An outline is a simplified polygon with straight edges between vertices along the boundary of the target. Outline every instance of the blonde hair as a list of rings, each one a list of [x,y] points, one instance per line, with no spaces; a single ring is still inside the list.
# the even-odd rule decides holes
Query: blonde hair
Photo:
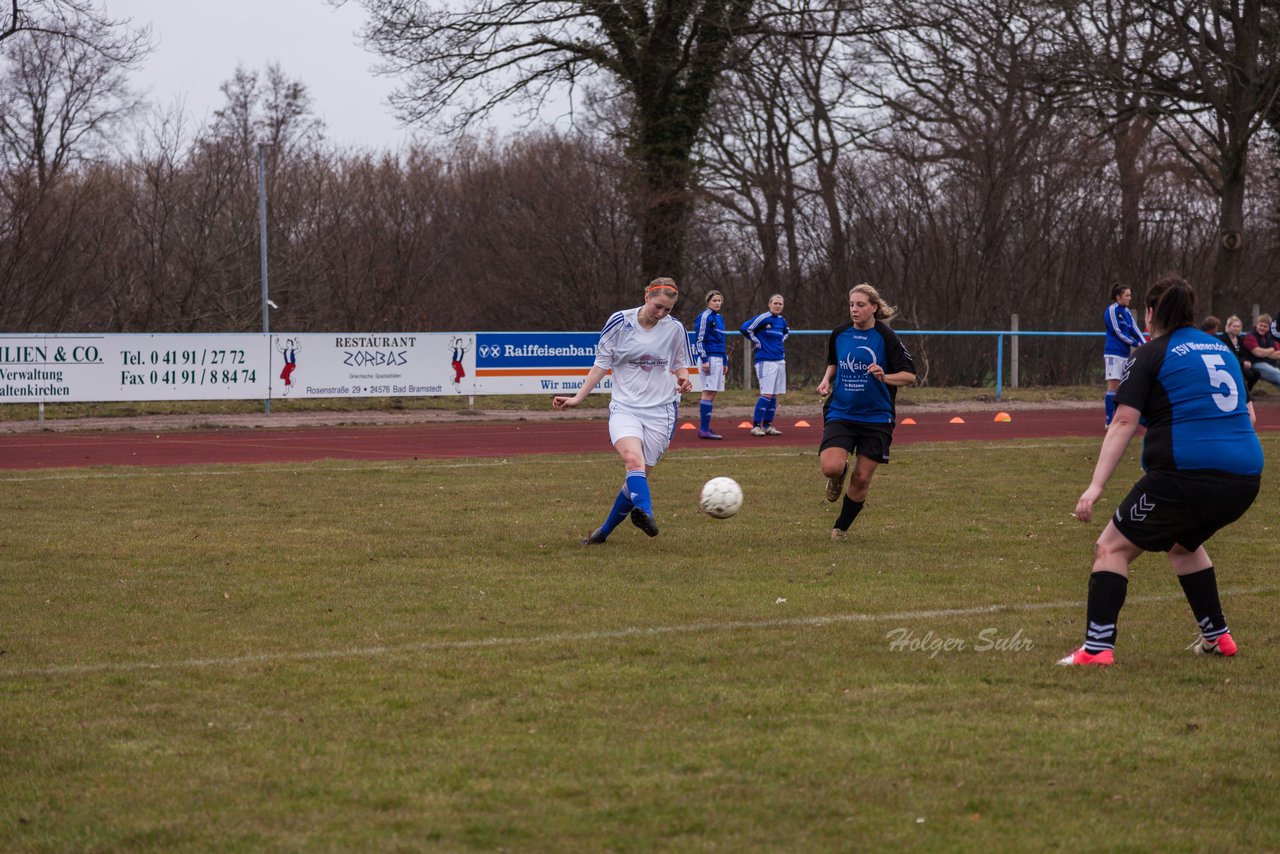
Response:
[[[1261,314],[1254,320],[1255,327],[1258,322],[1266,321],[1269,324],[1272,320],[1272,316],[1266,313]]]
[[[868,301],[876,307],[874,317],[881,320],[889,320],[898,315],[898,308],[888,304],[884,301],[873,286],[868,283],[860,283],[852,288],[849,293],[850,297],[855,293],[860,293],[867,297]]]
[[[673,296],[678,296],[679,292],[675,282],[671,277],[659,277],[654,279],[646,286],[645,291],[646,297],[652,292],[660,290],[670,290]]]
[[[717,296],[724,298],[722,293],[718,290],[713,289],[706,293],[704,300],[707,305],[713,298]]]
[[[1236,323],[1240,323],[1243,328],[1243,323],[1240,317],[1236,315],[1230,315],[1223,324],[1224,328],[1234,322]]]

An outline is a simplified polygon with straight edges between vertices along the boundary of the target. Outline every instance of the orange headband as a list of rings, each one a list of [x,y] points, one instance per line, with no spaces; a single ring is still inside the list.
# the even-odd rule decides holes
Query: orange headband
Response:
[[[661,290],[663,289],[672,291],[674,293],[678,294],[678,289],[672,284],[660,283],[662,284],[651,284],[645,288],[645,293],[646,295],[655,290]]]

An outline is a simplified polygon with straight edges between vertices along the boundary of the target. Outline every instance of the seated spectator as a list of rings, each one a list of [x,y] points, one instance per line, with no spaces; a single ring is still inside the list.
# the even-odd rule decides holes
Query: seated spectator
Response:
[[[1242,373],[1247,384],[1247,389],[1251,392],[1254,386],[1260,377],[1259,372],[1253,366],[1253,358],[1251,353],[1245,348],[1242,334],[1242,320],[1237,316],[1233,315],[1227,318],[1224,332],[1220,333],[1217,337],[1230,347],[1239,361]]]
[[[1272,317],[1267,314],[1262,314],[1256,319],[1254,331],[1244,337],[1244,348],[1252,357],[1252,367],[1258,371],[1261,379],[1280,387],[1280,348],[1271,330]]]
[[[1219,334],[1221,325],[1219,318],[1212,315],[1207,315],[1201,322],[1200,329],[1208,334],[1217,336]]]

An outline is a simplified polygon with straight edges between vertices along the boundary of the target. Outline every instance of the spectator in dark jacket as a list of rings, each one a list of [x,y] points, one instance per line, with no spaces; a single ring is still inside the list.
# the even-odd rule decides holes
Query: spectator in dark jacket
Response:
[[[1217,337],[1229,346],[1235,354],[1240,364],[1241,370],[1247,385],[1247,389],[1251,391],[1260,377],[1259,373],[1253,366],[1253,356],[1245,347],[1242,332],[1242,320],[1237,316],[1233,315],[1227,318],[1224,332],[1220,333]]]

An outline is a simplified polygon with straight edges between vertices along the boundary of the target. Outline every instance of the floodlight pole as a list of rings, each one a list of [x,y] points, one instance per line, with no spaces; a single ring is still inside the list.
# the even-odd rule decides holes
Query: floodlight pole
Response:
[[[260,234],[262,317],[262,330],[270,349],[269,294],[267,242],[267,209],[266,186],[265,151],[269,144],[260,142],[257,146]],[[270,414],[270,394],[263,402],[265,414]],[[270,384],[270,378],[268,378],[268,389]]]

